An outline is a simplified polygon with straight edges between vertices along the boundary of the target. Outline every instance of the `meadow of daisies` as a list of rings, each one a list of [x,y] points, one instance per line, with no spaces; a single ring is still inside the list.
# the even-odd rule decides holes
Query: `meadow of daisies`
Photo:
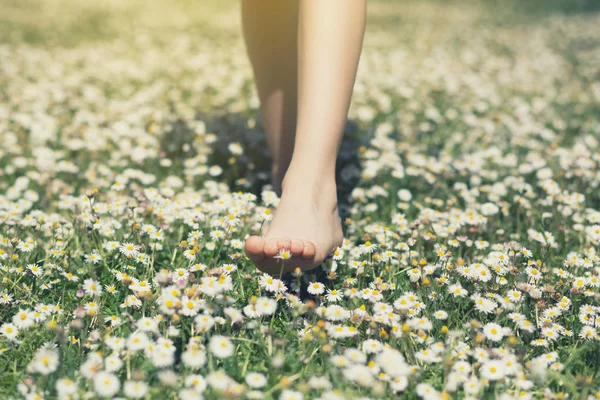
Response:
[[[2,0],[0,22],[0,366],[0,399],[297,399],[600,398],[600,191],[600,17],[595,13],[522,12],[475,3],[373,1],[346,136],[340,153],[338,178],[345,242],[323,266],[308,272],[271,277],[256,270],[243,253],[244,240],[270,219],[279,199],[268,187],[268,162],[251,74],[239,33],[238,2],[156,1],[151,8],[139,0],[91,2],[69,0],[19,2]]]

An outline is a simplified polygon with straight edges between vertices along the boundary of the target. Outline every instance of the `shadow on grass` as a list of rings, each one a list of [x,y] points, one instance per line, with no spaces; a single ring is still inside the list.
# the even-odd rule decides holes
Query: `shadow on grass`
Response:
[[[197,118],[205,123],[207,132],[214,133],[217,137],[217,142],[210,145],[215,150],[209,157],[209,164],[221,166],[223,173],[220,179],[228,184],[232,190],[239,190],[253,193],[260,197],[262,190],[270,184],[270,168],[271,160],[262,127],[259,120],[254,126],[248,122],[254,120],[255,115],[251,113],[211,112],[199,112]],[[350,119],[346,124],[344,134],[337,161],[336,176],[338,187],[338,201],[342,218],[348,215],[349,207],[349,197],[359,180],[360,175],[359,160],[358,156],[360,147],[366,144],[368,139],[365,134],[361,138],[359,123]],[[173,124],[172,130],[164,135],[161,141],[161,151],[176,163],[182,163],[186,159],[194,156],[194,150],[190,145],[196,136],[191,129],[179,120]],[[227,147],[232,143],[240,143],[244,150],[243,154],[233,158]]]

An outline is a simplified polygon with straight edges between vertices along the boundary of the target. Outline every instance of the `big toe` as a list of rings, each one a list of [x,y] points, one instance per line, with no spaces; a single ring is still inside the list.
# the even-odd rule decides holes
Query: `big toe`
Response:
[[[262,260],[265,256],[264,250],[265,246],[265,241],[261,237],[257,236],[250,236],[245,243],[245,250],[246,254],[250,259],[255,260]]]

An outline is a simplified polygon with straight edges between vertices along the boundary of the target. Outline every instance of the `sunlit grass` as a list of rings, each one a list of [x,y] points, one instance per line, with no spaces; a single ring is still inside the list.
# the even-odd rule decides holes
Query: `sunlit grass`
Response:
[[[323,266],[309,272],[273,277],[260,274],[242,253],[245,236],[258,231],[279,201],[267,186],[268,156],[257,112],[258,103],[240,35],[238,2],[84,2],[0,1],[0,375],[0,397],[67,399],[107,397],[190,399],[254,398],[277,399],[420,398],[593,398],[599,394],[598,359],[600,204],[599,30],[596,14],[546,12],[518,14],[483,3],[409,2],[371,1],[368,31],[337,173],[346,241]]]

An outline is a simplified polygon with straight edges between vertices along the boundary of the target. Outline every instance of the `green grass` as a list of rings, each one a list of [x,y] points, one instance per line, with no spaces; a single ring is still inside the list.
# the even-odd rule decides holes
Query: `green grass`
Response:
[[[73,380],[78,398],[95,398],[102,394],[90,372],[91,361],[114,355],[124,363],[113,372],[123,397],[125,382],[147,382],[148,388],[141,398],[187,399],[191,380],[210,381],[203,398],[361,398],[464,398],[468,388],[452,370],[466,361],[480,385],[472,398],[592,398],[600,393],[598,329],[590,322],[599,315],[600,185],[598,19],[592,2],[511,2],[371,1],[363,54],[336,174],[345,239],[333,273],[331,263],[297,276],[283,275],[287,291],[278,295],[260,284],[261,275],[243,253],[245,235],[259,231],[270,194],[264,192],[270,166],[252,79],[240,34],[239,2],[195,1],[13,1],[1,0],[0,10],[0,277],[0,398],[64,398],[65,377]],[[129,340],[142,317],[154,318],[158,328],[147,335],[155,349],[170,337],[168,356],[156,351],[113,350],[110,337]],[[368,350],[369,339],[395,350],[397,370],[371,353],[364,362],[338,363],[348,348]],[[337,322],[330,300],[307,290],[315,281],[345,294],[337,304],[350,316]],[[197,312],[216,322],[208,331],[183,310],[189,298],[199,304]],[[209,343],[218,334],[230,339],[235,354],[222,359]],[[260,296],[278,300],[276,312],[255,316],[250,309]],[[13,339],[5,328],[18,326],[22,309],[41,313]],[[483,379],[492,359],[512,364],[498,381]],[[196,369],[183,359],[193,345],[208,359]],[[106,248],[112,240],[125,250],[130,242],[145,259],[140,260]],[[265,386],[254,390],[244,381],[252,371],[265,375]],[[491,314],[480,311],[472,294],[495,300]],[[42,351],[60,357],[54,370],[44,372]],[[237,266],[223,292],[218,296],[208,288],[226,286],[224,265]],[[493,322],[508,330],[498,342],[487,331]],[[535,346],[549,327],[559,334],[543,346]],[[511,319],[513,311],[533,325],[531,332]],[[449,288],[459,283],[469,295],[456,298]],[[87,279],[104,290],[99,294],[83,290]],[[500,304],[517,290],[521,299],[510,306]],[[336,337],[341,326],[356,332],[356,337]],[[357,295],[351,290],[377,289],[381,295]],[[142,301],[139,308],[126,305],[132,294]],[[149,291],[132,288],[139,280],[152,285]],[[395,388],[392,379],[407,379],[406,388]],[[148,229],[162,232],[160,241],[144,233]],[[113,327],[104,318],[118,316],[122,323]],[[228,145],[239,143],[244,154],[235,154]],[[363,250],[367,242],[378,245],[372,254]],[[85,258],[96,253],[103,259],[97,264]],[[553,318],[543,315],[561,308],[565,311]],[[163,371],[178,375],[173,385]],[[421,305],[401,306],[412,297]],[[224,224],[232,216],[238,222],[231,228]],[[447,319],[436,319],[437,311],[446,311]],[[437,348],[439,359],[426,360]],[[178,284],[178,272],[190,275]],[[214,378],[222,370],[230,378]],[[535,365],[553,359],[542,369]],[[46,342],[57,350],[43,350]]]

